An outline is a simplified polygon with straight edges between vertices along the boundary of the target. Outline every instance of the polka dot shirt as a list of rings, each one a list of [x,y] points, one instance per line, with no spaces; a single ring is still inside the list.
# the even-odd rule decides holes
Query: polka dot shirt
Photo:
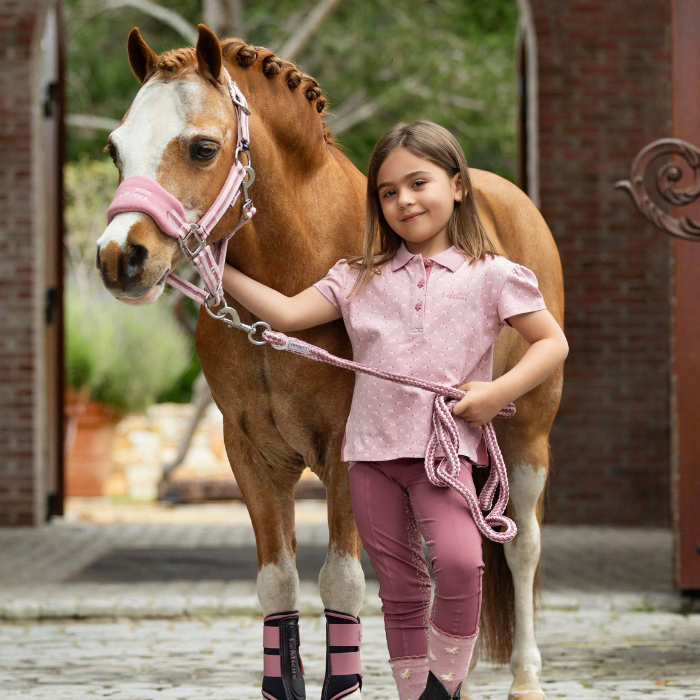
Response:
[[[344,259],[337,262],[323,279],[313,285],[341,312],[352,344],[354,360],[393,372],[409,375],[450,386],[459,386],[471,381],[492,381],[493,347],[500,330],[510,316],[546,308],[534,272],[501,256],[488,257],[473,264],[454,246],[430,259],[410,253],[403,243],[394,258],[360,291],[347,298],[360,271],[350,267]],[[357,373],[355,387],[342,450],[342,459],[348,461],[376,461],[407,457],[423,457],[430,434],[434,393]],[[470,428],[465,420],[456,417],[460,441],[459,452],[478,464],[487,464],[487,457],[481,427]]]

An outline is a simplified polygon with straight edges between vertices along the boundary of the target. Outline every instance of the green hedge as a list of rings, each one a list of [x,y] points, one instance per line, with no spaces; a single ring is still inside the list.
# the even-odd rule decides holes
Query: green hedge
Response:
[[[192,340],[180,326],[167,305],[161,302],[141,307],[128,306],[112,298],[93,280],[79,284],[75,278],[69,278],[66,293],[66,382],[77,391],[87,390],[90,398],[107,403],[127,411],[144,409],[181,381],[184,373],[191,367],[193,353]]]

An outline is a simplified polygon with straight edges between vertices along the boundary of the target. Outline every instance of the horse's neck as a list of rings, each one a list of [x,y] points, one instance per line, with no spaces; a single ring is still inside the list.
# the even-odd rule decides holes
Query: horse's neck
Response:
[[[240,230],[229,243],[228,261],[251,277],[288,295],[296,294],[321,278],[336,261],[348,253],[346,245],[352,234],[342,229],[334,214],[335,207],[331,198],[321,193],[315,194],[310,207],[305,201],[311,188],[307,183],[292,182],[282,170],[264,171],[262,165],[256,163],[256,181],[249,192],[258,213]],[[337,197],[350,195],[341,187],[337,187]],[[331,174],[331,182],[335,181]]]
[[[254,117],[251,121],[251,150],[256,179],[249,192],[257,211],[256,215],[230,242],[227,257],[228,261],[255,279],[286,294],[294,294],[318,280],[337,259],[348,253],[347,242],[357,235],[357,220],[348,221],[346,231],[337,213],[351,200],[357,200],[357,192],[326,144],[318,115],[309,113],[309,105],[303,103],[300,95],[285,95],[277,107],[273,104],[257,105],[255,88],[246,93]],[[304,109],[288,109],[290,98]]]
[[[261,73],[250,69],[239,69],[234,74],[238,80],[244,81],[241,88],[246,96],[252,113],[250,122],[252,148],[259,149],[263,146],[260,141],[265,139],[263,156],[268,152],[284,163],[285,171],[296,169],[306,171],[321,167],[327,157],[327,151],[322,120],[315,108],[299,90],[290,90],[279,76],[268,78]]]

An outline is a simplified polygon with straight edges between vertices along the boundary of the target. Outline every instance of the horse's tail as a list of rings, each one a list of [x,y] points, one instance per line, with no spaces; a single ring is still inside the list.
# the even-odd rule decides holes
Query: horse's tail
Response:
[[[515,600],[512,574],[507,564],[503,544],[492,541],[482,536],[484,568],[480,625],[480,658],[484,661],[499,665],[509,665],[512,653],[515,630]],[[541,567],[539,561],[534,575],[533,593],[535,620],[537,610],[541,604],[542,586]],[[473,469],[478,494],[486,480],[488,469]],[[545,496],[550,480],[538,500],[536,510],[538,522],[543,522]]]

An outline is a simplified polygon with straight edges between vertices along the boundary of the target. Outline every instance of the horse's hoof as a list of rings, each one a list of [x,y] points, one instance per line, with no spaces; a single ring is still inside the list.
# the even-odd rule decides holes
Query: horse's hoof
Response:
[[[541,691],[526,691],[522,692],[510,692],[507,700],[546,700],[545,694]]]

